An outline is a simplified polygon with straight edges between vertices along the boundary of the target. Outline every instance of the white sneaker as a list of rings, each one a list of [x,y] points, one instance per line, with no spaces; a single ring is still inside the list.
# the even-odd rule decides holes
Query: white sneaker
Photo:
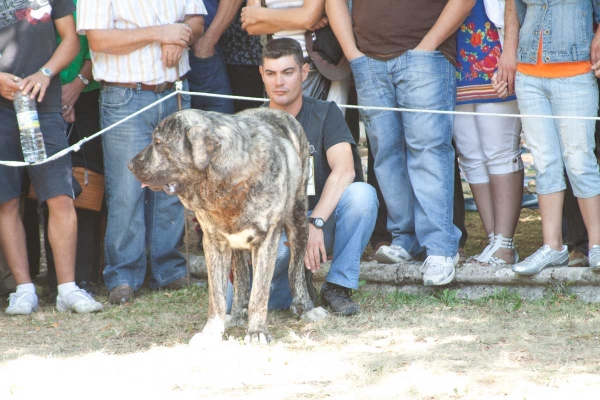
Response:
[[[455,278],[455,268],[458,264],[459,255],[457,253],[454,257],[436,256],[428,256],[422,266],[423,274],[423,279],[424,285],[432,285],[439,286],[448,284]]]
[[[402,263],[407,262],[413,260],[413,258],[405,249],[400,246],[394,245],[389,246],[383,245],[377,250],[376,255],[376,260],[380,263],[390,264],[397,263]]]
[[[521,262],[515,264],[512,269],[515,273],[523,275],[532,275],[536,274],[547,267],[556,266],[567,266],[569,261],[569,255],[567,246],[563,245],[562,251],[555,251],[548,245],[543,245],[541,248]]]
[[[596,272],[600,271],[600,245],[593,245],[588,254],[589,261],[589,265],[592,271]]]
[[[28,315],[33,312],[38,310],[38,299],[36,293],[24,292],[19,293],[11,293],[9,296],[9,305],[6,309],[6,314],[11,315]]]
[[[102,304],[94,300],[92,296],[83,289],[77,289],[79,290],[71,291],[64,296],[58,295],[56,305],[58,312],[74,311],[78,313],[88,313],[100,311],[103,307]]]

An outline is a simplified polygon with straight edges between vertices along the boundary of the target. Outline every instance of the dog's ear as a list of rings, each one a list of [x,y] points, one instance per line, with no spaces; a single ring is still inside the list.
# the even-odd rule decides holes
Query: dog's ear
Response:
[[[194,164],[198,170],[203,170],[207,168],[211,161],[215,153],[220,148],[220,142],[211,130],[204,126],[194,125],[187,130],[185,137],[184,146],[191,151],[191,157]]]

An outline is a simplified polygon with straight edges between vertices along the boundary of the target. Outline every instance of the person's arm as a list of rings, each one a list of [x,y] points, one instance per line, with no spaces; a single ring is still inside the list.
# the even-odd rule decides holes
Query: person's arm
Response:
[[[459,28],[469,14],[477,0],[449,0],[434,25],[425,36],[415,50],[430,51],[434,51]]]
[[[79,39],[75,29],[75,22],[72,14],[67,16],[54,20],[55,27],[61,39],[61,42],[56,49],[49,60],[42,66],[49,69],[56,75],[71,63],[78,53],[80,48]],[[22,80],[19,88],[25,94],[30,93],[30,98],[37,98],[38,102],[43,101],[44,96],[52,78],[46,76],[42,72],[38,71]]]
[[[173,44],[186,48],[193,38],[194,31],[188,24],[180,23],[173,24],[131,29],[88,29],[86,32],[91,50],[95,52],[117,55],[124,55],[156,42],[163,44]]]
[[[354,180],[355,174],[351,145],[350,143],[344,142],[331,146],[326,152],[327,161],[331,169],[331,172],[326,181],[320,198],[311,215],[314,218],[321,218],[327,221],[335,210],[344,191]],[[327,256],[324,243],[323,231],[309,224],[309,236],[305,258],[305,267],[315,272],[320,266],[321,262],[327,261]]]
[[[241,14],[242,28],[252,35],[270,34],[285,30],[307,30],[312,28],[320,21],[324,14],[325,6],[325,0],[304,0],[303,6],[284,9],[271,9],[260,7],[260,4],[257,5],[244,7]]]
[[[75,122],[75,105],[80,95],[86,86],[82,79],[76,77],[72,81],[62,85],[61,89],[62,89],[61,103],[63,107],[63,117],[67,123],[71,123]],[[89,81],[93,80],[92,71],[92,60],[86,59],[82,65],[78,73]]]
[[[352,21],[346,0],[326,0],[326,12],[329,19],[329,23],[337,38],[343,50],[344,54],[349,61],[360,57],[364,55],[357,47],[352,27]]]
[[[504,45],[501,56],[499,58],[497,71],[493,77],[492,83],[500,98],[503,98],[514,93],[514,84],[517,68],[517,51],[519,39],[519,32],[520,26],[516,7],[515,0],[507,0],[505,6],[505,32]]]
[[[185,47],[191,46],[193,44],[203,35],[204,31],[204,15],[186,15],[184,19],[184,23],[188,25],[191,28],[192,32],[191,38],[190,38]]]
[[[183,23],[188,25],[192,31],[192,34],[189,40],[186,44],[186,46],[182,46],[174,44],[168,44],[162,43],[161,48],[162,52],[161,57],[163,68],[173,68],[178,65],[184,50],[198,39],[204,33],[204,18],[200,15],[186,15]]]
[[[225,31],[231,24],[237,12],[240,8],[244,0],[223,0],[219,2],[217,11],[213,20],[208,29],[199,38],[193,45],[193,52],[196,57],[201,58],[206,58],[210,57],[214,54],[216,45]]]

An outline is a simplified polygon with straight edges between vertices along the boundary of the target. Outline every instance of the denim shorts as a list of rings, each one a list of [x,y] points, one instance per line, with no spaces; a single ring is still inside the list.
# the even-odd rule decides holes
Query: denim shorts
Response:
[[[66,195],[73,198],[71,159],[70,154],[53,161],[39,166],[11,167],[0,165],[0,204],[22,195],[22,188],[23,176],[26,169],[36,193],[38,201],[40,204],[51,198],[61,195]],[[0,161],[23,161],[19,132],[15,111],[12,109],[0,107]],[[47,156],[49,157],[68,147],[66,135],[66,124],[60,113],[39,113],[40,128],[43,134]]]
[[[589,120],[560,118],[558,119],[522,118],[523,131],[525,139],[530,148],[536,171],[536,187],[538,194],[552,194],[566,189],[564,171],[566,170],[575,196],[579,198],[589,198],[600,194],[600,171],[594,151],[595,145],[595,120]],[[596,117],[598,109],[598,85],[593,72],[566,78],[541,78],[518,73],[515,84],[520,114],[580,117]]]

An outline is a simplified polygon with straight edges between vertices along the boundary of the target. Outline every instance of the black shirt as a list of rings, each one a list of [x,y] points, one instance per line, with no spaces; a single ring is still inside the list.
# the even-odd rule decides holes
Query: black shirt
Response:
[[[10,73],[22,78],[26,77],[38,71],[50,59],[57,47],[54,20],[73,14],[75,7],[73,0],[24,0],[20,1],[6,0],[0,0],[0,71]],[[43,101],[37,107],[38,112],[62,112],[61,105],[61,88],[59,71],[52,71],[55,75],[52,79]],[[0,96],[0,107],[13,108],[13,102]]]
[[[350,131],[345,121],[343,114],[334,102],[323,101],[303,96],[303,104],[301,109],[296,118],[302,126],[309,142],[310,154],[314,159],[315,183],[315,196],[309,196],[309,210],[314,209],[320,198],[326,181],[332,171],[328,163],[326,153],[328,149],[337,144],[342,143],[349,143],[355,148],[355,142]],[[353,154],[357,154],[354,148]]]

